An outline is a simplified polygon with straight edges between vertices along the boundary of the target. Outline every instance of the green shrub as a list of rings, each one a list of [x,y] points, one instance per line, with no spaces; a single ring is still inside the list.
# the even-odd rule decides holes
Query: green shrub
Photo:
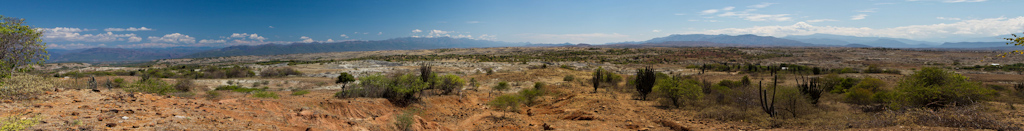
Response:
[[[491,88],[497,91],[505,91],[509,89],[510,89],[510,87],[508,83],[503,81],[501,82],[500,82],[496,85],[493,87]]]
[[[545,87],[545,83],[543,82],[535,82],[534,85],[534,89],[543,89]]]
[[[399,115],[397,115],[395,120],[396,120],[395,124],[398,129],[398,130],[409,131],[413,130],[412,128],[412,124],[414,124],[414,117],[413,117],[415,112],[419,111],[415,109],[409,109],[411,110],[402,111],[404,112]]]
[[[860,88],[852,88],[851,90],[847,91],[844,95],[844,100],[848,103],[856,104],[861,105],[865,105],[873,103],[872,97],[875,95],[874,92],[868,89]]]
[[[219,92],[215,91],[214,91],[210,90],[212,91],[207,91],[205,97],[208,99],[216,99],[220,97],[222,95]]]
[[[546,93],[542,90],[537,88],[532,88],[534,89],[524,89],[517,93],[523,100],[525,105],[532,105],[536,104],[533,102],[539,97],[544,95]]]
[[[295,90],[297,91],[292,91],[291,95],[293,96],[297,96],[304,95],[310,93],[308,90]]]
[[[436,83],[437,88],[440,88],[443,92],[443,94],[450,94],[456,90],[457,90],[465,85],[465,81],[458,76],[456,75],[450,74],[448,75],[443,75],[438,78]]]
[[[176,80],[177,83],[173,87],[179,91],[181,91],[186,92],[191,91],[192,87],[196,86],[195,85],[193,81],[194,80],[188,79],[180,79]]]
[[[890,107],[896,109],[923,107],[943,107],[965,105],[969,105],[982,100],[990,98],[994,91],[980,87],[980,83],[972,82],[968,81],[968,78],[959,74],[938,68],[930,68],[926,67],[901,80],[893,94],[892,98],[886,101],[891,103]]]
[[[35,117],[27,119],[22,119],[17,116],[11,116],[0,119],[0,131],[17,131],[24,130],[29,127],[35,126],[35,125],[40,123],[39,118]]]
[[[263,91],[263,89],[255,88],[246,88],[235,85],[226,85],[222,86],[219,86],[214,89],[217,90],[230,90],[236,92],[242,92],[244,93],[258,91]]]
[[[0,99],[14,99],[18,100],[23,99],[27,99],[39,96],[41,94],[46,90],[55,86],[53,82],[52,78],[49,78],[33,75],[18,73],[16,73],[8,78],[0,79]]]
[[[165,95],[169,93],[180,92],[171,85],[161,80],[157,79],[149,79],[145,80],[141,80],[131,84],[128,84],[127,88],[123,88],[127,92],[140,92],[153,93],[163,95]]]
[[[880,90],[881,87],[885,86],[885,82],[879,79],[870,77],[867,77],[862,80],[857,84],[852,87],[853,88],[860,88],[869,90],[873,92],[876,91]]]
[[[291,75],[302,75],[302,73],[295,69],[287,67],[281,67],[279,68],[275,68],[267,69],[263,71],[260,72],[260,76],[265,77],[283,77]]]
[[[518,106],[522,104],[523,103],[523,99],[521,96],[517,95],[513,95],[509,94],[510,95],[502,95],[495,98],[488,102],[489,103],[486,104],[495,109],[503,111],[516,111],[518,110]]]
[[[573,75],[565,75],[567,76],[563,77],[563,81],[571,81],[575,80],[575,76]]]
[[[257,91],[253,93],[253,97],[260,98],[272,98],[276,99],[279,98],[279,95],[273,92],[265,91]]]
[[[666,102],[676,107],[680,107],[681,104],[688,102],[692,102],[701,99],[703,96],[701,88],[696,80],[689,79],[675,78],[669,79],[659,79],[653,89],[656,94],[667,101]]]

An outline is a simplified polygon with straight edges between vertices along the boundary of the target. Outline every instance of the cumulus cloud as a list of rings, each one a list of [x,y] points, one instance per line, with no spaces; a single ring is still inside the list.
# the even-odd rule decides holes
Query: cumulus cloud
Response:
[[[412,30],[413,33],[417,33],[422,32],[422,30],[416,29]]]
[[[176,47],[180,47],[185,45],[170,44],[166,43],[140,43],[142,44],[137,44],[121,45],[117,45],[117,47],[122,48],[159,48]]]
[[[727,6],[729,7],[725,7],[721,10],[725,11],[729,11],[735,9],[735,7],[731,6]]]
[[[493,40],[497,37],[493,35],[484,34],[476,37],[475,37],[467,32],[448,31],[440,30],[431,30],[425,35],[421,35],[421,33],[416,33],[419,32],[423,32],[417,29],[413,30],[414,34],[414,35],[410,37],[419,38],[435,38],[440,37],[461,38],[471,39],[486,40]]]
[[[150,31],[153,29],[144,27],[137,28],[133,27],[128,27],[130,28],[107,28],[103,30],[106,31],[111,32],[116,31]]]
[[[747,6],[749,8],[765,8],[774,4],[778,4],[776,3],[763,3],[759,4]]]
[[[808,20],[804,22],[811,23],[821,22],[830,21],[837,21],[839,20],[829,19],[815,19],[811,20]]]
[[[963,38],[986,37],[1005,35],[1020,32],[1024,29],[1024,17],[1010,18],[1001,17],[997,18],[966,20],[953,23],[945,23],[926,25],[912,25],[888,28],[849,27],[825,26],[814,26],[804,22],[797,22],[796,24],[787,26],[758,26],[747,28],[731,28],[690,32],[687,33],[704,34],[731,34],[735,35],[742,34],[753,34],[758,35],[782,37],[790,35],[808,35],[817,33],[867,37],[886,37],[916,39],[920,40],[938,38]]]
[[[79,32],[88,31],[93,31],[88,29],[75,28],[61,27],[57,27],[53,28],[38,28],[37,30],[43,31],[43,36],[42,38],[46,41],[58,41],[81,42],[104,42],[123,41],[136,42],[141,39],[137,35],[132,33],[126,34],[116,34],[109,32],[98,34],[83,34]]]
[[[301,41],[299,41],[305,43],[309,43],[316,42],[311,38],[306,36],[302,36],[300,37]]]
[[[759,14],[740,12],[739,13],[735,12],[726,12],[721,14],[717,16],[724,17],[730,17],[741,18],[745,20],[752,21],[788,21],[792,20],[792,17],[787,17],[791,14]]]
[[[936,19],[945,20],[961,20],[961,18],[947,17],[936,17]]]
[[[851,17],[850,21],[851,20],[859,20],[864,19],[869,15],[865,14],[860,14],[852,16]]]
[[[341,34],[340,37],[348,38],[350,37],[345,34]]]
[[[256,40],[262,41],[267,39],[266,38],[258,35],[259,34],[253,33],[254,34],[242,33],[234,33],[229,37],[232,38],[238,38]]]
[[[701,14],[704,15],[713,14],[719,12],[719,10],[717,9],[707,9],[709,10],[705,10],[701,11]]]
[[[325,42],[336,42],[332,39],[329,39]]]
[[[174,33],[170,34],[167,34],[161,37],[151,36],[147,38],[152,42],[157,42],[176,43],[189,43],[187,44],[195,43],[196,39],[187,35],[185,35],[178,33]]]
[[[206,39],[202,39],[204,40],[200,40],[199,43],[202,44],[208,44],[221,43],[225,43],[228,41],[226,40],[216,40]]]

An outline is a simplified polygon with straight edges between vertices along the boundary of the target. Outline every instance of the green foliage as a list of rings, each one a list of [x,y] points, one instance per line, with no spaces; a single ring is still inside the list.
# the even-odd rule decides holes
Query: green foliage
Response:
[[[844,100],[848,103],[856,104],[861,105],[867,105],[876,102],[872,99],[875,94],[874,92],[869,89],[861,88],[852,88],[851,90],[847,91],[844,95]]]
[[[246,88],[235,85],[225,85],[223,86],[219,86],[214,89],[217,90],[230,90],[236,92],[240,92],[245,93],[259,91],[263,91],[262,89],[256,88]]]
[[[402,112],[400,115],[396,116],[396,120],[395,124],[398,129],[399,130],[408,131],[412,131],[412,124],[414,124],[414,114],[419,111],[415,109],[410,109]]]
[[[206,98],[211,100],[214,99],[219,98],[221,96],[220,92],[219,92],[212,90],[211,91],[207,91],[205,96]]]
[[[532,89],[524,89],[519,92],[518,93],[518,94],[523,100],[526,105],[532,105],[536,104],[533,102],[539,97],[544,95],[545,94],[544,90],[538,88],[534,88]]]
[[[500,82],[496,85],[491,88],[498,91],[505,91],[509,89],[510,89],[510,87],[508,83],[503,81],[501,82]]]
[[[563,81],[571,82],[571,81],[575,80],[575,76],[573,75],[565,75],[567,76],[563,77]]]
[[[153,93],[163,95],[167,95],[165,94],[178,92],[180,91],[176,89],[171,85],[161,80],[157,79],[149,79],[147,80],[143,80],[137,81],[134,83],[128,84],[126,88],[123,89],[127,92],[140,92]]]
[[[273,92],[265,91],[257,91],[253,93],[253,97],[260,98],[269,98],[278,99],[279,97],[279,95]]]
[[[175,89],[179,91],[186,92],[191,91],[192,89],[195,85],[192,79],[179,79],[175,81],[177,82],[174,86]]]
[[[16,73],[7,79],[0,79],[0,83],[4,84],[0,86],[0,99],[13,99],[17,100],[33,98],[38,96],[46,91],[44,90],[49,90],[55,86],[53,82],[52,78],[48,78],[39,76],[20,73]]]
[[[450,94],[456,90],[457,90],[465,85],[465,81],[458,76],[453,74],[449,74],[447,75],[443,75],[439,77],[435,77],[437,78],[436,85],[436,87],[442,90],[444,94]]]
[[[311,93],[307,90],[294,90],[296,91],[292,91],[291,95],[294,96],[299,96]]]
[[[897,86],[892,98],[886,101],[891,103],[890,107],[897,109],[913,108],[918,107],[943,107],[965,105],[969,105],[982,100],[990,98],[994,91],[980,87],[979,83],[968,81],[968,78],[959,74],[938,68],[923,68],[909,76],[905,77]]]
[[[405,74],[395,77],[386,77],[380,74],[373,75],[359,77],[361,89],[351,89],[340,91],[335,94],[335,97],[339,98],[362,97],[382,97],[386,98],[393,103],[400,106],[404,106],[410,104],[418,99],[415,95],[429,86],[427,82],[421,81],[420,77],[412,74]]]
[[[486,103],[491,107],[499,110],[506,111],[517,111],[519,106],[524,103],[523,102],[523,98],[519,95],[508,94],[506,95],[502,95],[495,98],[488,102]]]
[[[534,88],[537,89],[542,89],[546,87],[546,84],[543,82],[535,82],[534,84]]]
[[[559,68],[570,70],[575,70],[573,68],[567,65],[560,65]]]
[[[829,92],[833,93],[837,93],[838,94],[846,92],[847,89],[851,88],[856,84],[860,82],[860,79],[844,77],[839,77],[837,74],[833,73],[834,74],[829,74],[821,78],[819,78],[821,81],[821,86],[826,90],[832,90]]]
[[[17,116],[11,116],[0,119],[0,131],[17,131],[24,130],[29,127],[35,126],[35,125],[40,123],[38,117],[35,117],[26,119],[22,119]]]
[[[335,82],[337,84],[343,84],[343,89],[346,88],[347,84],[347,83],[352,82],[356,80],[352,75],[346,72],[342,72],[344,73],[340,73]]]
[[[116,88],[120,88],[122,87],[124,86],[121,86],[125,84],[125,80],[122,78],[115,78],[113,81],[112,85]]]
[[[879,79],[870,77],[867,77],[862,80],[857,84],[852,87],[853,88],[860,88],[869,90],[873,92],[878,91],[879,91],[881,87],[885,86],[885,82]]]
[[[46,50],[46,43],[42,42],[43,31],[32,27],[24,24],[24,19],[20,19],[11,17],[5,17],[0,14],[0,79],[8,78],[16,72],[24,72],[30,70],[32,66],[26,66],[32,64],[42,65],[49,57]]]
[[[659,80],[653,88],[654,92],[658,94],[662,98],[667,100],[671,104],[676,107],[680,107],[680,105],[686,102],[692,102],[701,99],[703,96],[701,87],[697,84],[700,84],[695,80],[690,79],[674,78],[669,79],[663,79]]]
[[[260,72],[260,76],[265,77],[283,77],[291,75],[300,75],[304,74],[295,69],[287,67],[280,67],[278,68],[271,68]]]
[[[638,69],[635,80],[634,80],[637,92],[641,95],[641,100],[646,100],[648,94],[652,92],[654,86],[656,81],[657,81],[657,76],[655,72],[650,67],[646,67],[642,69]]]
[[[1018,36],[1015,34],[1010,34],[1013,36],[1010,38],[1003,38],[1006,40],[1011,41],[1006,43],[1008,45],[1020,46],[1024,46],[1024,36]],[[999,56],[1004,57],[1005,57],[1010,54],[1024,54],[1024,51],[1020,50],[1016,50],[1006,53],[1004,53]]]

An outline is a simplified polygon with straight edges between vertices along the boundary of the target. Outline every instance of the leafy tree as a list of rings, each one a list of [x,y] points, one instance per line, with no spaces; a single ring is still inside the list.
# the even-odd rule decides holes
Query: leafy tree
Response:
[[[1012,36],[1012,38],[1003,38],[1006,40],[1011,41],[1006,43],[1008,45],[1012,44],[1015,46],[1024,46],[1024,36],[1018,36],[1015,34],[1011,34]],[[1016,50],[1009,52],[998,55],[1001,57],[1005,57],[1010,54],[1024,54],[1024,50]]]
[[[347,83],[352,82],[356,80],[352,75],[346,72],[340,73],[336,81],[336,84],[340,83],[343,84],[343,89],[345,89],[347,85]]]
[[[505,91],[509,89],[510,89],[510,87],[508,83],[503,81],[501,82],[500,82],[495,86],[491,88],[498,91]]]
[[[0,14],[0,78],[5,78],[10,77],[15,71],[27,71],[30,67],[24,66],[31,64],[42,64],[49,56],[46,50],[46,43],[42,43],[41,37],[43,32],[24,24],[24,19],[20,19],[11,17],[5,17]]]

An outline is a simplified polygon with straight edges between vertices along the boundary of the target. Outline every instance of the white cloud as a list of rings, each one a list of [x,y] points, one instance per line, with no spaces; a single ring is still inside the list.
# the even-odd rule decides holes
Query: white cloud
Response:
[[[857,15],[851,16],[851,20],[859,20],[864,19],[869,15],[863,14],[859,14]]]
[[[273,26],[268,26],[268,28],[276,28]]]
[[[117,45],[117,47],[122,48],[159,48],[176,47],[180,47],[184,45],[171,44],[165,43],[142,43],[140,44],[121,45]]]
[[[749,8],[765,8],[774,4],[778,4],[776,3],[763,3],[759,4],[747,6]]]
[[[876,10],[879,8],[868,8],[870,9],[855,10],[855,12],[861,12],[870,13],[877,12]]]
[[[942,2],[947,3],[953,3],[968,2],[983,2],[988,0],[945,0]]]
[[[202,44],[208,44],[221,43],[225,43],[228,41],[224,40],[216,40],[206,39],[202,39],[204,40],[200,40],[199,43]]]
[[[414,35],[410,37],[419,38],[436,38],[440,37],[461,38],[471,39],[488,40],[493,40],[497,37],[496,36],[492,35],[483,34],[483,35],[476,37],[475,37],[467,32],[448,31],[440,30],[431,30],[425,35],[415,35],[419,33],[414,33],[417,32],[423,32],[417,29],[413,30],[414,34]]]
[[[332,39],[329,39],[325,42],[336,42]]]
[[[258,35],[259,34],[252,33],[254,34],[242,33],[234,33],[229,37],[232,38],[238,38],[256,40],[261,41],[266,40],[266,38]]]
[[[969,20],[964,20],[950,24],[945,23],[926,25],[912,25],[889,28],[883,28],[877,29],[865,27],[847,27],[825,26],[813,26],[804,22],[799,22],[793,25],[785,26],[758,26],[747,28],[731,28],[690,32],[688,33],[705,34],[750,34],[781,37],[792,35],[808,35],[817,33],[843,35],[866,37],[886,37],[915,39],[919,40],[941,38],[965,38],[988,37],[1004,35],[1021,32],[1024,28],[1024,17],[1010,18],[1001,17],[996,18]]]
[[[961,18],[947,17],[936,17],[936,19],[945,20],[961,20]]]
[[[310,43],[315,42],[314,40],[309,37],[305,36],[301,36],[300,38],[301,40],[300,42],[306,43]]]
[[[89,31],[93,31],[88,29],[73,28],[63,27],[56,27],[54,28],[37,28],[37,30],[43,31],[43,39],[46,41],[70,41],[93,42],[105,42],[122,41],[137,42],[135,38],[141,39],[137,35],[132,33],[126,34],[115,34],[111,32],[104,33],[98,34],[82,34],[79,32]]]
[[[687,15],[684,13],[676,13],[673,15],[680,15],[678,16]]]
[[[350,37],[345,34],[341,34],[340,37],[348,38]]]
[[[652,32],[657,32],[655,33],[660,32],[661,32],[661,30],[652,30]]]
[[[603,33],[591,33],[589,34],[523,34],[522,37],[530,42],[541,43],[562,43],[569,42],[578,43],[578,42],[594,44],[604,44],[602,43],[621,41],[626,38],[630,36],[616,33],[609,34]]]
[[[466,23],[470,24],[474,24],[481,23],[480,21],[467,21]]]
[[[128,27],[130,28],[107,28],[103,30],[106,31],[111,32],[116,31],[150,31],[153,29],[144,27],[137,28],[133,27]]]
[[[250,39],[256,40],[260,40],[261,41],[267,39],[261,36],[258,36],[258,35],[254,33],[250,35],[249,38]]]
[[[808,20],[804,22],[811,23],[821,22],[830,21],[837,21],[839,20],[829,19],[816,19],[812,20]]]
[[[792,18],[787,16],[789,16],[789,14],[759,14],[740,12],[739,13],[735,12],[726,12],[721,14],[717,16],[724,17],[730,17],[741,18],[750,21],[788,21],[792,20]]]
[[[152,42],[157,42],[176,43],[187,43],[192,44],[190,43],[195,43],[196,39],[187,35],[185,35],[178,33],[175,33],[171,34],[167,34],[162,37],[151,36],[147,38]]]
[[[377,36],[378,35],[382,35],[383,33],[382,32],[378,32]]]
[[[128,38],[128,42],[139,42],[143,39],[141,37],[133,36],[132,36]]]
[[[731,6],[727,6],[729,7],[725,7],[721,10],[725,11],[729,11],[735,9],[735,7]]]
[[[709,10],[705,10],[701,11],[701,14],[704,15],[713,14],[719,12],[719,10],[715,9],[707,9]]]
[[[412,30],[413,33],[417,33],[422,32],[422,30],[416,29]]]

